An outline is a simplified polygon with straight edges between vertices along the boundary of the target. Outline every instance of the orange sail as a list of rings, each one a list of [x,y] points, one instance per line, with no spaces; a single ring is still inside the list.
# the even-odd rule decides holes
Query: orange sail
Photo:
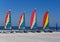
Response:
[[[26,13],[23,12],[20,17],[18,24],[18,28],[21,29],[23,29],[25,26],[25,15],[24,14]]]
[[[46,12],[43,19],[43,29],[44,29],[48,26],[49,20],[48,11],[46,11]]]
[[[11,11],[9,10],[6,14],[6,16],[4,24],[4,28],[7,29],[11,29]]]

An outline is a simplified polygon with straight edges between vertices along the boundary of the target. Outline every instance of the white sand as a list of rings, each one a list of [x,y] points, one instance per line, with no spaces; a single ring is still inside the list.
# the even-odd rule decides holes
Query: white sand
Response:
[[[55,33],[45,33],[41,32],[43,33],[8,33],[6,34],[0,33],[0,42],[60,42],[60,32],[55,32],[57,33],[53,32]]]

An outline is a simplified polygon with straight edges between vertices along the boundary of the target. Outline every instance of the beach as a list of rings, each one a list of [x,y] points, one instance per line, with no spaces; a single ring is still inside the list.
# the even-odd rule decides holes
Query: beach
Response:
[[[42,32],[40,33],[33,33],[29,32],[31,33],[0,33],[0,42],[60,42],[60,32],[47,33]]]

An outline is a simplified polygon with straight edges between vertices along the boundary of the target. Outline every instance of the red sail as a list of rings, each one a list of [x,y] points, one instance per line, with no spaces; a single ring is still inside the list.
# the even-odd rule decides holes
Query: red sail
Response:
[[[34,26],[35,23],[33,22],[36,20],[34,20],[36,16],[36,10],[33,10],[32,13],[30,20],[30,27]]]
[[[46,11],[46,12],[43,19],[43,28],[47,28],[46,27],[48,24],[48,11]]]

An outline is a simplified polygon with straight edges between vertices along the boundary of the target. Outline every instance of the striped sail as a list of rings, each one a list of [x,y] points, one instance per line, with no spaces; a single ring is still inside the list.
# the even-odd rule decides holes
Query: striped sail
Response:
[[[31,29],[36,28],[36,11],[35,8],[32,12],[30,19],[30,27]]]
[[[18,28],[20,29],[24,29],[25,27],[25,15],[24,14],[26,13],[23,12],[20,17],[18,24]]]
[[[9,10],[6,14],[4,25],[4,28],[7,29],[11,29],[11,11]]]
[[[46,10],[46,12],[43,19],[43,29],[44,29],[48,26],[49,22],[48,10],[47,12]]]

